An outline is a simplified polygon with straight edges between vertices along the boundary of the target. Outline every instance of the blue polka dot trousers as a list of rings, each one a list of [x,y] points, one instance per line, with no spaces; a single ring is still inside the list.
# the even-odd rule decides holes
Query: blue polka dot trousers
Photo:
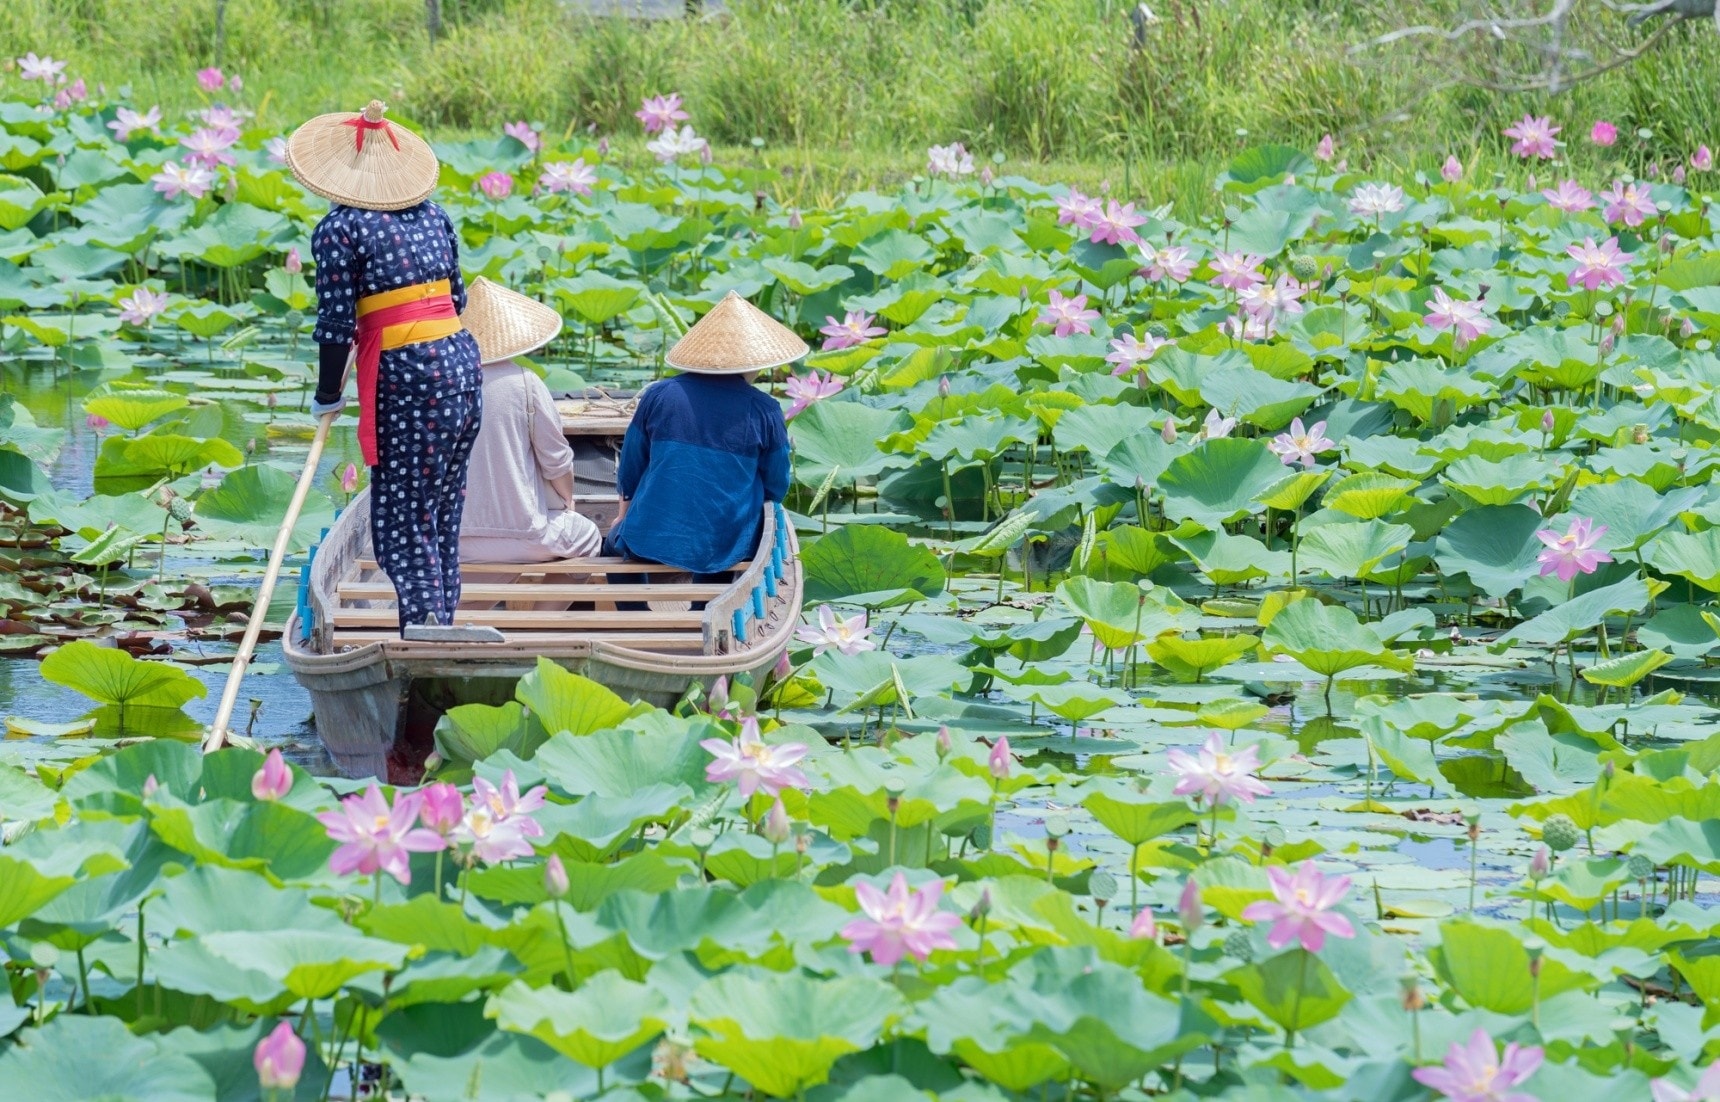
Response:
[[[377,429],[377,464],[372,471],[371,533],[376,560],[396,589],[400,627],[424,624],[432,614],[441,625],[453,624],[461,589],[458,541],[466,488],[467,464],[480,427],[482,390],[436,395],[389,395],[379,386]]]

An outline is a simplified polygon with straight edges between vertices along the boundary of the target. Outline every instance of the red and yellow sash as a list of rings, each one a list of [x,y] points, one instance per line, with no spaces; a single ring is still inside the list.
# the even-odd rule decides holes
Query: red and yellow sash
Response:
[[[376,400],[377,380],[381,351],[453,335],[463,328],[452,300],[450,283],[447,279],[412,285],[358,299],[356,311],[358,321],[356,362],[360,408],[358,432],[362,455],[367,466],[377,465],[376,424]]]

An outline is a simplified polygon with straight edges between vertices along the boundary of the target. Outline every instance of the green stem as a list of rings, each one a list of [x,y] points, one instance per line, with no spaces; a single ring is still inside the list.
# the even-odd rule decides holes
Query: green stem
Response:
[[[1300,1019],[1300,1008],[1307,979],[1306,973],[1312,955],[1303,949],[1300,963],[1298,984],[1293,1002],[1291,1020],[1292,1024],[1286,1027],[1285,1050],[1293,1047],[1296,1031],[1296,1024]]]
[[[556,920],[563,950],[569,989],[570,991],[577,983],[569,938],[561,911],[559,900],[550,900]],[[601,1069],[598,1074],[601,1078]]]

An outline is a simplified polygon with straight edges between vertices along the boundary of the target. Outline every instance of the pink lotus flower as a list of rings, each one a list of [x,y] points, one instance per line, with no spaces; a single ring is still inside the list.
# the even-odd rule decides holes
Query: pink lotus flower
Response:
[[[1132,203],[1120,204],[1114,198],[1107,202],[1103,211],[1094,213],[1091,224],[1091,239],[1094,243],[1119,245],[1138,242],[1139,238],[1134,227],[1144,224],[1147,220],[1144,215],[1137,214]]]
[[[1618,136],[1617,127],[1609,121],[1601,120],[1594,123],[1589,135],[1590,142],[1598,146],[1609,147],[1615,144]]]
[[[569,192],[583,196],[591,196],[597,179],[594,167],[587,164],[580,158],[570,162],[557,162],[546,165],[538,180],[538,188],[549,194]]]
[[[290,248],[283,262],[283,269],[289,274],[300,274],[303,269],[303,261],[299,250],[295,246]]]
[[[857,346],[875,337],[885,335],[888,329],[875,325],[874,315],[860,311],[847,311],[842,321],[837,321],[834,316],[827,315],[825,319],[826,324],[818,331],[826,337],[822,345],[822,350],[838,350]]]
[[[1567,254],[1577,261],[1577,265],[1567,276],[1567,284],[1572,287],[1581,286],[1590,291],[1616,286],[1626,281],[1622,266],[1631,258],[1617,248],[1617,236],[1608,239],[1604,244],[1597,246],[1592,237],[1587,237],[1582,244],[1572,244],[1567,249]]]
[[[98,435],[111,425],[107,419],[92,413],[86,415],[86,427],[95,431]]]
[[[218,129],[242,130],[246,117],[244,113],[224,104],[215,104],[197,113],[197,117],[208,127]]]
[[[1324,435],[1327,421],[1316,422],[1311,428],[1305,428],[1300,417],[1293,419],[1290,429],[1274,438],[1267,446],[1286,464],[1299,463],[1307,468],[1315,464],[1317,454],[1337,449],[1337,444]]]
[[[820,605],[817,611],[818,627],[802,626],[796,628],[796,639],[813,645],[815,657],[833,648],[846,656],[876,649],[876,644],[870,637],[871,632],[863,613],[846,619],[837,616],[828,603]]]
[[[1573,180],[1566,180],[1561,182],[1557,190],[1544,188],[1541,193],[1553,207],[1566,212],[1574,213],[1591,209],[1594,205],[1592,193]]]
[[[1053,288],[1049,293],[1049,304],[1036,320],[1036,324],[1054,326],[1054,334],[1059,337],[1065,337],[1076,333],[1091,334],[1091,321],[1101,316],[1098,311],[1087,309],[1087,298],[1083,293],[1066,297]]]
[[[1655,1079],[1650,1082],[1652,1102],[1720,1102],[1720,1060],[1708,1066],[1692,1089],[1687,1091],[1677,1087],[1665,1079]]]
[[[279,1090],[292,1091],[297,1085],[302,1073],[306,1057],[306,1047],[293,1030],[289,1022],[283,1020],[255,1047],[253,1060],[260,1087],[265,1093]]]
[[[497,787],[481,777],[474,778],[472,804],[486,806],[497,821],[510,821],[527,817],[545,805],[548,786],[540,785],[521,796],[515,775],[510,768],[504,772],[501,786]],[[534,836],[541,834],[541,828],[533,822],[527,832]]]
[[[161,170],[150,179],[154,189],[170,199],[176,199],[185,194],[196,200],[204,198],[214,186],[217,178],[215,173],[208,168],[196,163],[179,164],[169,163],[163,165]]]
[[[1187,281],[1192,274],[1193,266],[1188,248],[1179,246],[1156,247],[1144,241],[1137,246],[1142,258],[1141,275],[1150,280],[1167,280],[1179,284]]]
[[[1282,317],[1303,313],[1305,308],[1299,299],[1307,290],[1289,274],[1281,274],[1273,284],[1262,283],[1247,287],[1239,293],[1238,304],[1244,312],[1256,319],[1275,325]]]
[[[1089,197],[1071,186],[1066,195],[1057,199],[1059,225],[1072,225],[1084,231],[1092,229],[1095,219],[1103,209],[1103,200],[1097,197]]]
[[[958,915],[938,910],[938,902],[944,887],[942,880],[933,880],[911,893],[904,873],[897,871],[887,892],[882,893],[864,881],[856,882],[855,893],[864,917],[852,920],[840,930],[840,935],[849,941],[850,953],[870,953],[874,963],[888,967],[893,966],[907,955],[923,963],[934,950],[958,948],[951,932],[962,924]]]
[[[127,107],[117,107],[115,119],[107,124],[108,128],[114,131],[116,141],[127,142],[134,133],[140,130],[155,132],[161,121],[161,114],[159,106],[152,106],[149,111],[141,114]]]
[[[1515,139],[1511,148],[1513,153],[1524,159],[1532,158],[1551,159],[1557,154],[1556,136],[1563,128],[1552,125],[1550,117],[1544,116],[1539,117],[1526,114],[1523,118],[1503,131],[1505,136]]]
[[[254,798],[260,801],[270,801],[277,800],[287,795],[294,785],[294,778],[279,749],[272,749],[266,757],[263,766],[253,775],[251,787]]]
[[[1607,202],[1602,215],[1609,222],[1623,221],[1628,227],[1640,226],[1646,218],[1656,218],[1659,212],[1653,200],[1649,197],[1646,185],[1641,187],[1634,183],[1617,181],[1610,190],[1602,192],[1601,198]]]
[[[492,170],[478,178],[475,184],[476,189],[492,202],[499,202],[511,195],[515,182],[510,174],[497,170]]]
[[[159,782],[155,774],[151,773],[146,778],[141,788],[141,797],[146,800],[152,798],[159,790]]]
[[[1597,549],[1596,544],[1608,529],[1605,525],[1594,527],[1591,518],[1576,517],[1565,534],[1560,535],[1550,529],[1538,530],[1535,535],[1545,546],[1536,559],[1541,564],[1540,575],[1556,574],[1560,581],[1570,583],[1578,573],[1592,574],[1601,563],[1614,561],[1609,552]]]
[[[1208,409],[1199,436],[1203,439],[1211,439],[1228,438],[1238,423],[1238,418],[1222,416],[1217,409]]]
[[[933,146],[928,149],[928,173],[932,175],[943,175],[953,179],[963,175],[972,174],[975,166],[971,155],[962,143],[957,142],[946,146]]]
[[[164,312],[169,302],[169,296],[165,292],[157,293],[145,287],[138,287],[129,295],[118,299],[120,310],[119,316],[122,322],[137,327],[147,326],[153,318]]]
[[[240,136],[238,130],[206,128],[195,130],[180,142],[188,149],[187,163],[201,166],[211,169],[235,163],[235,155],[230,151]]]
[[[812,783],[796,765],[808,753],[808,747],[802,743],[767,744],[762,740],[757,719],[750,716],[742,721],[741,732],[735,740],[707,739],[699,744],[716,759],[706,766],[706,780],[711,783],[735,782],[742,798],[749,798],[759,790],[772,797],[785,788],[810,789]]]
[[[1141,338],[1126,332],[1110,341],[1110,352],[1104,359],[1114,365],[1113,375],[1125,375],[1139,369],[1138,365],[1150,359],[1162,348],[1171,345],[1172,341],[1161,339],[1148,332]]]
[[[84,101],[88,94],[86,82],[82,77],[63,87],[56,94],[53,101],[54,109],[62,111],[68,109],[72,104]]]
[[[1355,189],[1348,203],[1348,209],[1357,216],[1379,218],[1385,214],[1399,212],[1405,207],[1405,196],[1401,188],[1391,185],[1364,183]]]
[[[1536,1046],[1520,1047],[1514,1043],[1506,1044],[1502,1058],[1496,1051],[1494,1042],[1485,1030],[1477,1028],[1466,1044],[1451,1043],[1442,1065],[1418,1068],[1411,1073],[1414,1079],[1437,1092],[1451,1102],[1535,1102],[1538,1096],[1512,1089],[1529,1078],[1544,1061],[1543,1048]]]
[[[285,165],[287,152],[287,138],[277,136],[269,139],[264,146],[269,162],[276,165]]]
[[[196,72],[196,80],[200,89],[207,93],[212,93],[221,89],[225,83],[226,79],[221,69],[214,67],[208,67]]]
[[[1191,935],[1204,924],[1204,912],[1201,894],[1196,880],[1191,875],[1185,882],[1184,887],[1179,895],[1177,913],[1185,938]]]
[[[815,370],[804,376],[790,376],[785,383],[786,394],[791,400],[791,405],[785,413],[785,420],[791,420],[810,405],[841,392],[845,386],[844,382],[834,376]]]
[[[1694,171],[1705,172],[1712,170],[1714,163],[1713,153],[1705,144],[1699,146],[1690,158],[1690,166]]]
[[[354,493],[357,487],[358,479],[358,471],[355,463],[349,463],[340,475],[340,487],[343,493],[350,494]]]
[[[63,73],[69,62],[55,59],[48,56],[39,57],[32,51],[17,60],[21,79],[25,81],[41,81],[50,85],[63,80]]]
[[[1332,134],[1326,132],[1318,142],[1314,155],[1317,160],[1323,162],[1331,162],[1335,154],[1335,142]]]
[[[697,134],[692,126],[668,127],[654,140],[645,147],[664,165],[672,164],[683,156],[701,154],[709,148],[708,142]]]
[[[466,812],[465,801],[458,788],[448,782],[439,782],[425,787],[419,791],[420,801],[419,814],[422,825],[443,838],[449,837],[463,820]]]
[[[330,868],[338,875],[387,873],[403,884],[410,884],[409,854],[413,852],[435,852],[444,848],[444,840],[433,832],[412,826],[419,814],[419,797],[405,793],[398,795],[392,809],[374,781],[364,794],[345,797],[337,811],[319,813],[316,817],[326,827],[329,838],[341,843],[330,858]]]
[[[1343,939],[1355,937],[1354,927],[1345,916],[1329,912],[1348,891],[1352,881],[1346,876],[1326,877],[1317,870],[1311,860],[1305,860],[1293,875],[1278,866],[1268,867],[1267,873],[1276,901],[1255,901],[1245,908],[1241,917],[1250,921],[1270,921],[1272,925],[1267,936],[1268,945],[1279,950],[1296,941],[1308,952],[1317,953],[1323,947],[1327,933]]]
[[[1220,332],[1236,340],[1253,341],[1266,340],[1275,334],[1273,318],[1269,315],[1254,315],[1245,310],[1228,318],[1219,326]]]
[[[505,136],[514,138],[527,147],[530,152],[534,155],[541,151],[543,143],[539,132],[528,122],[524,120],[505,124],[503,129]]]
[[[690,117],[682,108],[682,98],[677,92],[644,98],[641,109],[634,114],[641,122],[646,133],[653,134],[672,128],[676,123],[686,120]]]
[[[552,854],[544,864],[544,883],[546,891],[551,898],[558,899],[566,896],[571,886],[569,878],[563,863],[558,855]]]
[[[1234,799],[1251,804],[1256,795],[1270,795],[1270,789],[1254,775],[1260,768],[1257,747],[1252,744],[1233,754],[1219,733],[1212,732],[1195,757],[1180,748],[1170,750],[1167,755],[1168,763],[1179,779],[1173,791],[1178,795],[1195,795],[1198,801],[1210,807],[1220,806]]]
[[[521,797],[513,771],[507,770],[499,788],[480,777],[475,779],[473,796],[460,823],[450,832],[450,841],[462,847],[468,847],[477,859],[490,864],[531,856],[535,852],[530,839],[542,836],[542,828],[529,814],[544,805],[547,789],[542,784]]]
[[[1130,926],[1129,935],[1132,939],[1145,940],[1157,940],[1158,930],[1156,920],[1150,909],[1144,908],[1136,914]]]
[[[1265,258],[1251,253],[1221,251],[1216,253],[1212,261],[1213,268],[1217,274],[1213,281],[1217,285],[1239,293],[1266,280],[1259,267]]]
[[[1487,333],[1492,327],[1493,321],[1484,314],[1481,302],[1452,299],[1442,288],[1435,287],[1424,321],[1432,328],[1440,330],[1450,328],[1453,332],[1455,347],[1460,350],[1477,337]]]
[[[1462,164],[1455,155],[1449,155],[1441,168],[1441,178],[1448,183],[1455,183],[1461,179],[1464,169]]]
[[[1001,781],[1007,779],[1011,773],[1013,758],[1007,736],[1000,735],[992,746],[988,756],[988,769],[994,779]]]

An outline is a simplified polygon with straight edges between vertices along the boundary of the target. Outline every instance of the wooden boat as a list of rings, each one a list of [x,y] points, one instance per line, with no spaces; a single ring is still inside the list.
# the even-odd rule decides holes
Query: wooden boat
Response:
[[[285,661],[312,698],[318,732],[338,768],[349,777],[378,776],[405,783],[418,781],[437,721],[450,706],[511,700],[516,682],[543,658],[604,684],[623,697],[670,707],[696,683],[707,686],[722,675],[764,674],[787,648],[800,615],[803,583],[795,535],[779,504],[765,504],[758,555],[736,566],[732,583],[698,585],[672,567],[597,557],[528,564],[466,563],[457,623],[495,626],[506,638],[500,643],[407,642],[398,638],[393,588],[373,560],[368,489],[355,497],[315,548],[301,573],[300,600],[283,639]],[[588,394],[559,402],[565,432],[576,453],[576,493],[581,511],[606,528],[616,513],[614,462],[634,405],[628,398]],[[647,575],[646,584],[609,583],[610,572]],[[647,611],[617,611],[616,602],[649,602]]]

